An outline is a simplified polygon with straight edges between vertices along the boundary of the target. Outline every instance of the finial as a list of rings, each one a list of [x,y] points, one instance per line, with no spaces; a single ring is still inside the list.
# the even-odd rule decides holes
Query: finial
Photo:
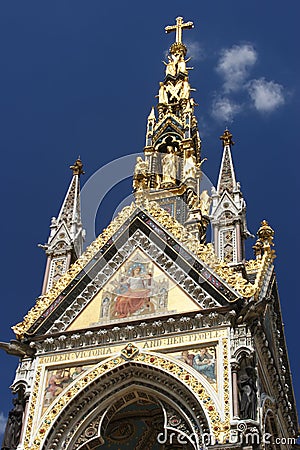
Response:
[[[223,147],[225,147],[227,145],[234,145],[234,142],[232,140],[232,135],[228,129],[227,130],[227,126],[222,136],[220,136],[220,141],[221,139],[223,143]]]
[[[86,173],[83,170],[83,165],[81,160],[80,159],[80,155],[75,162],[74,165],[70,166],[70,170],[71,168],[73,172],[73,175],[76,175],[81,176],[79,175]]]
[[[175,31],[176,33],[176,37],[175,42],[177,43],[181,43],[182,45],[182,31],[184,28],[189,29],[195,28],[194,27],[194,25],[192,21],[185,23],[183,21],[183,17],[177,17],[176,20],[176,25],[166,26],[165,29],[166,33],[169,33]]]
[[[151,111],[148,117],[149,120],[157,118],[155,116],[155,110],[153,106],[151,109]]]
[[[260,239],[266,243],[270,245],[274,245],[273,243],[274,231],[269,225],[267,221],[265,220],[264,219],[261,223],[261,226],[258,231],[257,234],[259,238]]]
[[[176,32],[175,41],[170,48],[170,54],[174,54],[178,52],[184,54],[182,55],[186,55],[187,51],[187,47],[183,44],[182,39],[182,30],[185,29],[190,29],[194,28],[194,25],[192,21],[185,23],[183,21],[183,17],[177,17],[176,20],[176,25],[166,26],[165,28],[165,32],[168,33],[175,31]]]
[[[265,251],[270,255],[273,260],[276,256],[275,255],[275,251],[270,248],[274,245],[273,240],[274,234],[274,230],[271,228],[266,220],[261,221],[261,226],[259,229],[257,233],[258,238],[254,246],[253,247],[256,258],[260,259]]]

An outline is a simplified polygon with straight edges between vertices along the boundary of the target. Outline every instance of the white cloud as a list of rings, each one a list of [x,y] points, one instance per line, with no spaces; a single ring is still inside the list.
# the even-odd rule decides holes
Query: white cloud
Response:
[[[4,434],[5,429],[6,425],[7,418],[4,416],[3,412],[0,412],[0,435]]]
[[[239,90],[243,87],[244,83],[248,76],[250,70],[257,60],[257,54],[253,46],[249,44],[242,45],[235,45],[229,49],[225,49],[222,53],[218,63],[217,70],[222,76],[224,79],[224,85],[223,85],[225,92],[235,91]]]
[[[283,90],[283,86],[273,81],[267,81],[263,78],[255,79],[250,81],[248,85],[248,91],[252,100],[254,104],[255,109],[260,112],[272,112],[280,106],[284,104],[285,100]]]
[[[205,53],[203,47],[202,48],[198,41],[186,41],[185,44],[187,48],[188,52],[187,51],[187,56],[192,58],[192,60],[196,61],[200,61],[204,59],[205,57]]]
[[[165,49],[164,54],[163,52],[163,57],[165,61],[168,61],[169,49]]]
[[[234,116],[241,110],[241,106],[234,102],[230,99],[227,97],[218,97],[214,99],[212,106],[212,114],[214,118],[220,121],[227,122],[232,122]]]

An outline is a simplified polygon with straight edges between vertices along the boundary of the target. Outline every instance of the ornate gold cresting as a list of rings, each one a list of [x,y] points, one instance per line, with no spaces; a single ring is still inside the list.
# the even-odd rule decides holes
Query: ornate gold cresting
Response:
[[[79,176],[85,174],[85,172],[83,170],[83,164],[80,158],[81,157],[78,157],[74,164],[75,165],[71,165],[70,168],[73,172],[73,175],[77,175]]]
[[[234,145],[234,141],[233,143],[232,139],[233,136],[227,128],[226,129],[223,134],[223,135],[220,136],[220,141],[221,139],[223,143],[223,147],[225,147],[227,145]]]

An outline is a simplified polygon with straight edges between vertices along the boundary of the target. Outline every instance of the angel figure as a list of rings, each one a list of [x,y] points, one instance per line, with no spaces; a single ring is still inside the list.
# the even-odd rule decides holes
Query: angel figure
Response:
[[[207,216],[208,215],[209,215],[210,206],[211,202],[211,198],[208,194],[207,190],[203,190],[200,196],[200,209],[202,214]]]
[[[148,162],[143,160],[139,155],[136,160],[136,163],[134,173],[133,182],[133,186],[135,190],[142,190],[147,187],[148,171]]]
[[[193,155],[191,151],[190,150],[185,159],[183,171],[183,180],[185,180],[189,178],[195,178],[196,176],[196,172],[197,168],[196,163],[196,159],[194,155]]]
[[[191,90],[190,85],[188,81],[188,77],[185,77],[184,81],[183,82],[182,87],[181,98],[188,100],[190,96],[190,92]]]
[[[168,104],[168,96],[166,90],[166,89],[163,82],[160,82],[159,84],[160,86],[158,94],[159,103],[162,104]]]
[[[136,160],[136,164],[134,174],[137,175],[141,175],[147,176],[148,164],[147,162],[142,159],[142,157],[138,156]]]
[[[163,62],[166,66],[166,76],[170,75],[174,77],[176,76],[177,71],[177,67],[176,60],[172,57],[168,55],[168,58],[169,62],[167,63],[163,61]]]

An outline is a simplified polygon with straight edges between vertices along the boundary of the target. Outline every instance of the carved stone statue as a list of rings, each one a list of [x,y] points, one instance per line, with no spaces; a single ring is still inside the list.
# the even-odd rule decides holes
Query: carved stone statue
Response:
[[[209,215],[210,206],[211,202],[211,198],[208,194],[207,190],[204,190],[200,195],[200,205],[201,213],[204,215]]]
[[[170,75],[174,77],[176,76],[177,72],[177,66],[176,61],[173,57],[168,55],[168,59],[169,61],[167,65],[165,62],[166,66],[166,76]]]
[[[136,164],[135,168],[134,175],[141,175],[147,176],[148,167],[148,163],[141,158],[143,157],[138,156],[136,160]]]
[[[169,145],[167,147],[167,152],[163,158],[162,159],[162,184],[165,185],[175,185],[176,183],[177,165],[177,158],[175,154],[174,153],[173,146]]]
[[[12,400],[14,405],[13,409],[9,412],[8,419],[5,430],[4,437],[1,449],[4,450],[16,450],[20,441],[21,430],[22,428],[22,423],[24,408],[24,404],[23,400],[17,398]]]
[[[197,168],[196,163],[196,159],[192,152],[187,153],[187,157],[185,159],[183,171],[183,180],[185,180],[189,178],[195,178],[196,176],[196,172]]]
[[[245,373],[239,376],[238,384],[240,392],[240,419],[249,419],[256,420],[257,414],[257,390],[256,386],[254,369],[250,366],[245,368]]]
[[[180,73],[187,74],[186,63],[186,61],[184,59],[183,55],[182,55],[178,62],[177,67],[177,72]]]
[[[166,76],[170,75],[174,77],[176,77],[179,73],[183,74],[187,74],[186,62],[189,61],[184,59],[184,54],[181,50],[177,50],[173,52],[172,51],[171,55],[168,55],[168,63],[165,63],[166,67]]]
[[[190,95],[190,85],[188,81],[188,78],[186,77],[183,82],[182,86],[181,97],[183,99],[189,99]]]
[[[160,86],[158,96],[160,105],[161,104],[168,104],[168,97],[164,83],[160,82]]]
[[[139,155],[136,160],[136,164],[134,173],[133,182],[133,186],[136,191],[144,190],[147,186],[148,176],[149,176],[148,171],[148,162],[144,161]]]

